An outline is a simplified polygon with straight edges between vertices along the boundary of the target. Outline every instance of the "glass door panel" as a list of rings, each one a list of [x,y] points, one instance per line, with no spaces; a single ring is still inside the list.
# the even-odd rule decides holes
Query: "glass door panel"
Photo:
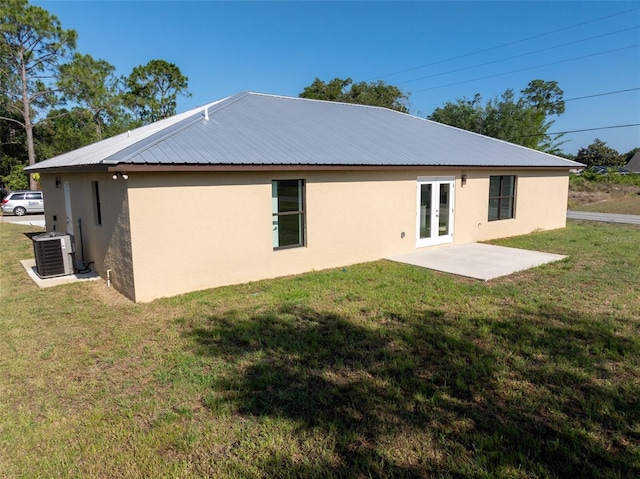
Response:
[[[438,236],[446,236],[450,234],[449,221],[449,211],[450,183],[440,183],[439,195],[438,226]]]
[[[432,184],[422,184],[420,187],[420,211],[419,238],[423,239],[431,237],[432,193]]]
[[[417,206],[418,210],[417,229],[417,247],[427,246],[445,243],[453,241],[453,210],[454,178],[425,178],[418,180],[418,195]]]

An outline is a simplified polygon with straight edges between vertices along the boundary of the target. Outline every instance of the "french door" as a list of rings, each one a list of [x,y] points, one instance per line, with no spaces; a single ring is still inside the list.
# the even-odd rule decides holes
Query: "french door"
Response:
[[[421,247],[453,242],[454,189],[455,181],[454,177],[419,177],[417,185],[417,247]]]

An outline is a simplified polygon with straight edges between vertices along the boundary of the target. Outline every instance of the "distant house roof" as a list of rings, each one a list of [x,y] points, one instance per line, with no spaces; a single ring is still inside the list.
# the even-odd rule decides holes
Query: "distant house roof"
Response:
[[[28,167],[28,171],[72,170],[76,171],[103,170],[129,167],[155,169],[170,167],[218,166],[223,167],[279,166],[392,167],[405,166],[414,167],[431,166],[454,167],[548,167],[571,168],[583,165],[559,157],[384,108],[244,92],[55,157]]]
[[[638,151],[634,153],[634,154],[625,166],[625,167],[628,171],[636,173],[640,173],[640,151]]]

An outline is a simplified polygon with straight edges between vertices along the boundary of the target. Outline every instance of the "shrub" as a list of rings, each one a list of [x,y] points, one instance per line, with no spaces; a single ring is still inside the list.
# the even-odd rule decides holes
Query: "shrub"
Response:
[[[20,164],[17,164],[12,166],[10,173],[2,178],[3,182],[10,191],[21,190],[29,189],[29,176],[24,171],[24,166]]]
[[[617,172],[610,172],[606,174],[595,173],[586,169],[581,175],[571,175],[570,178],[571,186],[579,188],[588,191],[588,184],[606,184],[615,185],[613,184],[636,186],[640,187],[640,174],[633,173],[629,174],[621,174]]]

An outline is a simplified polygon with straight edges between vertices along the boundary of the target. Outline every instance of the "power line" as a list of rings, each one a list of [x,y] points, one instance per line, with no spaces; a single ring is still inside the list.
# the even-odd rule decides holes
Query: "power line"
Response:
[[[471,56],[505,47],[524,42],[571,29],[586,25],[617,16],[626,14],[640,9],[640,7],[635,8],[590,20],[569,26],[517,40],[465,54],[438,61],[383,75],[367,80],[367,81],[384,78],[428,67]]]
[[[628,46],[596,53],[572,58],[554,62],[544,64],[496,74],[457,82],[414,90],[413,93],[442,88],[487,79],[535,69],[569,62],[606,54],[639,47],[640,44],[634,44]]]
[[[417,78],[398,82],[395,84],[400,85],[417,81],[459,72],[484,66],[498,63],[509,60],[547,51],[571,45],[624,32],[632,30],[636,30],[640,28],[640,25],[628,28],[590,37],[558,45],[523,53],[500,59],[469,66]]]
[[[573,133],[591,131],[601,130],[608,129],[627,128],[628,127],[640,126],[640,123],[636,123],[634,124],[618,125],[593,128],[576,130],[573,130],[561,132],[547,133],[550,135],[556,135],[560,134]]]
[[[636,123],[634,124],[618,125],[593,128],[574,130],[570,130],[559,132],[545,133],[544,135],[559,135],[570,133],[574,133],[592,131],[608,129],[613,129],[640,126],[640,123]],[[507,141],[511,141],[516,139],[543,136],[539,134],[533,135],[524,135],[512,138]]]
[[[640,87],[635,87],[637,88],[633,88],[602,93],[594,94],[566,99],[564,99],[565,102],[570,101],[585,99],[615,94],[633,91],[640,90]]]

